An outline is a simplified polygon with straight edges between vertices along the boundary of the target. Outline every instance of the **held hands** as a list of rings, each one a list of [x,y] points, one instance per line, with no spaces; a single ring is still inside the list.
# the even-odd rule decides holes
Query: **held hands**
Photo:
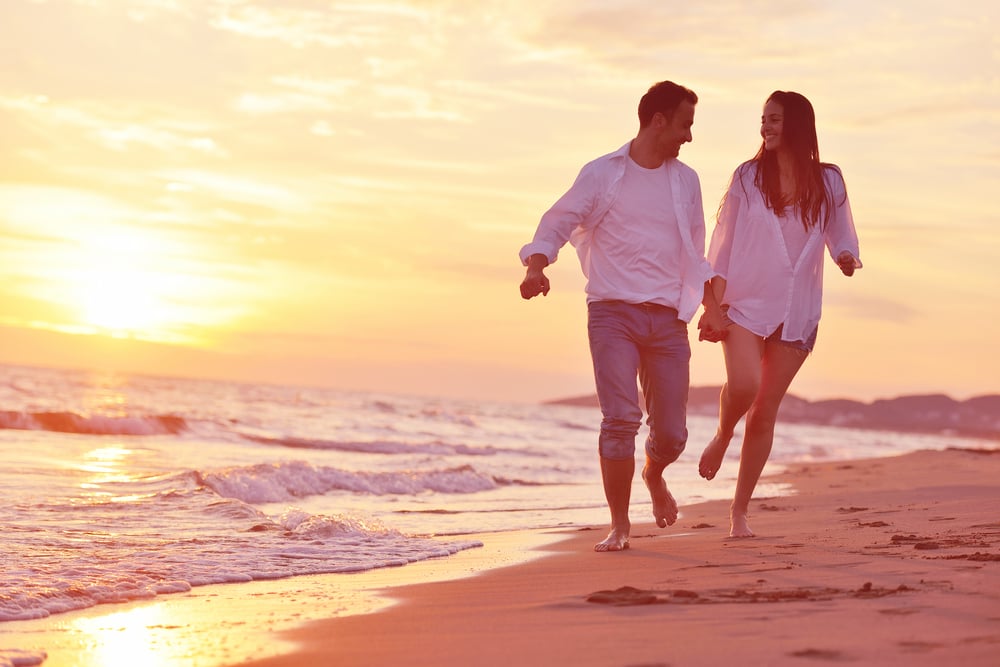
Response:
[[[546,296],[550,289],[550,284],[549,280],[540,269],[536,271],[529,268],[524,279],[520,285],[521,298],[530,299],[540,294]]]
[[[698,322],[699,336],[699,341],[720,342],[726,338],[727,334],[727,330],[723,320],[721,311],[717,308],[705,309]]]
[[[845,250],[838,255],[836,261],[843,274],[848,277],[852,276],[856,269],[861,267],[860,262],[849,252]]]

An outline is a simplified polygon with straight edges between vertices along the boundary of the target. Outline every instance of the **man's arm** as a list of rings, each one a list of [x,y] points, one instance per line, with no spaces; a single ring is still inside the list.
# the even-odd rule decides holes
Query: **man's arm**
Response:
[[[525,299],[529,299],[540,294],[546,296],[550,288],[550,283],[548,278],[544,273],[544,269],[549,263],[547,257],[539,252],[530,256],[527,261],[527,268],[525,277],[520,286],[521,295]]]

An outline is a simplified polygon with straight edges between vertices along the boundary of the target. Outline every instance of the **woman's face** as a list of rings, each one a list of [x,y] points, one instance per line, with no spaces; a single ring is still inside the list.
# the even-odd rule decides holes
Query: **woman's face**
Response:
[[[764,146],[766,150],[771,151],[781,149],[783,130],[783,123],[784,117],[783,106],[775,100],[769,100],[764,107],[761,122],[760,134],[764,141]]]

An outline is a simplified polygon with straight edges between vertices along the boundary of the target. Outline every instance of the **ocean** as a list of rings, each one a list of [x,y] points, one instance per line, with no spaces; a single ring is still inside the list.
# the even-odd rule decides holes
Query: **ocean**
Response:
[[[480,534],[504,531],[608,524],[596,452],[599,413],[595,408],[465,400],[67,370],[0,365],[0,623],[46,618],[98,605],[155,598],[211,584],[246,582],[398,566],[481,547]],[[787,462],[845,460],[956,446],[996,448],[996,443],[962,438],[779,423],[768,473]],[[688,449],[667,472],[667,481],[681,507],[700,500],[731,497],[739,432],[726,465],[712,484],[698,478],[696,460],[716,428],[713,416],[690,415]],[[651,521],[649,501],[638,477],[631,510],[634,522]],[[788,488],[764,484],[757,496],[788,494]]]

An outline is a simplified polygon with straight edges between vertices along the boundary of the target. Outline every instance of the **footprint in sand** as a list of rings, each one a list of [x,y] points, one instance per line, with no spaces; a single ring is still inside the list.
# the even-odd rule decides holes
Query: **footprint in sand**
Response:
[[[789,655],[795,657],[817,659],[835,661],[839,661],[850,660],[850,658],[842,652],[834,650],[818,649],[806,649],[789,653]]]

